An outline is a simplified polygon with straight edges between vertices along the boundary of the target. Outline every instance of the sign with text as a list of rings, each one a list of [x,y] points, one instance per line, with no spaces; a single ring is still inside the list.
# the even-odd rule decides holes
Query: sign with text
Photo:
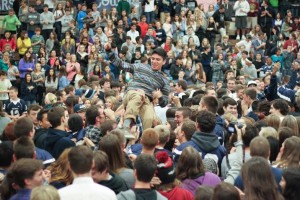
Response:
[[[12,8],[14,0],[0,0],[0,12],[6,12],[10,9]]]

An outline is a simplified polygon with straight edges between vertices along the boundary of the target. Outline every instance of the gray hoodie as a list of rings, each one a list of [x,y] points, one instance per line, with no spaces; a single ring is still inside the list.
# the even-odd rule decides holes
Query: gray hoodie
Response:
[[[54,16],[52,12],[48,11],[47,13],[44,12],[40,14],[40,22],[42,25],[42,29],[45,30],[49,29],[53,29],[53,26],[55,22],[55,20]],[[47,22],[48,22],[48,24],[44,23]]]
[[[40,14],[38,12],[34,11],[35,12],[28,12],[26,22],[28,23],[28,27],[27,25],[29,31],[34,31],[36,27],[38,27],[40,24]],[[30,24],[31,20],[34,24],[32,25]]]

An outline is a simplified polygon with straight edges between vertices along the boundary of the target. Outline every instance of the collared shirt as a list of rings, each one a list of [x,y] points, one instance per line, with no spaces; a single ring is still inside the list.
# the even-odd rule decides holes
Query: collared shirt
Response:
[[[101,132],[100,128],[97,127],[93,125],[90,125],[86,127],[86,137],[88,138],[97,146],[99,142],[103,136],[103,134]]]
[[[61,200],[71,200],[69,199],[76,200],[89,200],[93,199],[110,200],[115,200],[117,199],[115,193],[110,189],[99,184],[95,183],[91,177],[79,177],[75,178],[72,184],[63,188],[58,190],[59,194]]]

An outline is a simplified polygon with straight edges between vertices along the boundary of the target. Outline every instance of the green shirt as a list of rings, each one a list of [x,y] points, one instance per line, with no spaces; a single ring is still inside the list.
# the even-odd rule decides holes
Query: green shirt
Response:
[[[15,31],[17,30],[17,26],[20,25],[21,25],[21,24],[16,15],[10,16],[11,15],[6,15],[3,20],[2,23],[2,27],[4,27],[4,23],[6,25],[5,30],[10,31]]]
[[[278,8],[278,2],[280,1],[276,0],[270,0],[270,5],[274,8]]]
[[[31,39],[31,42],[32,44],[37,42],[40,41],[42,42],[38,44],[37,44],[33,46],[32,45],[33,51],[36,55],[37,54],[40,48],[42,43],[45,43],[44,39],[42,35],[36,36],[38,35],[33,35]]]

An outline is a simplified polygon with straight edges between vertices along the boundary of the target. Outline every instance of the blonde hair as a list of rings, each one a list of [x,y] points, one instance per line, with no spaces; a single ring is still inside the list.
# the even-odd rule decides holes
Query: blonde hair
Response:
[[[271,127],[262,127],[260,133],[259,131],[259,135],[265,137],[265,138],[270,137],[274,137],[272,138],[278,139],[279,135],[278,137],[278,133],[275,128]]]
[[[50,185],[41,185],[43,186],[39,186],[32,189],[30,200],[60,200],[60,197],[57,190],[52,186]]]
[[[45,97],[45,102],[46,106],[48,104],[53,104],[57,102],[57,98],[55,94],[52,93],[48,93]]]

